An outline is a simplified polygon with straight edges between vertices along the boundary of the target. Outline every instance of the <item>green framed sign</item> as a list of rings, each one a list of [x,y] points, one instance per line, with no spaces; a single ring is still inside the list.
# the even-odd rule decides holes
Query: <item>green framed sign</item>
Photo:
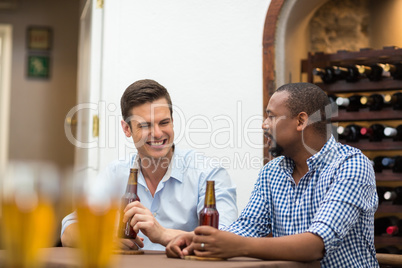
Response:
[[[28,58],[28,77],[35,78],[49,78],[50,68],[50,60],[49,56],[43,55],[29,55]]]

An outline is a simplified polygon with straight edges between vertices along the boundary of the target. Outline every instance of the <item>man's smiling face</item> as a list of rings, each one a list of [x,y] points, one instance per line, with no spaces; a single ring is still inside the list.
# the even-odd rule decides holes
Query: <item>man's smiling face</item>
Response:
[[[132,108],[130,120],[131,127],[123,121],[122,124],[123,130],[127,137],[133,136],[132,137],[139,154],[140,158],[147,158],[158,159],[164,157],[171,157],[172,153],[172,147],[174,138],[173,121],[167,101],[165,98],[161,98],[152,102],[146,103]]]

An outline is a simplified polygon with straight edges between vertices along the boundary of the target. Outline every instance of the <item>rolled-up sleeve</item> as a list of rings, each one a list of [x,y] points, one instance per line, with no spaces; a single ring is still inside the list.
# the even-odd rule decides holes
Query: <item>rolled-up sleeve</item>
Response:
[[[268,235],[271,231],[270,227],[271,225],[271,213],[269,204],[268,200],[270,199],[270,193],[262,189],[268,189],[267,184],[267,177],[266,171],[269,169],[264,169],[259,175],[258,179],[255,185],[248,203],[237,220],[225,229],[224,230],[243,236],[250,237],[262,237]]]
[[[61,235],[62,236],[64,232],[67,227],[68,226],[73,223],[77,222],[77,216],[75,211],[71,213],[70,214],[63,218],[62,222]]]
[[[89,173],[84,173],[87,171],[80,171],[83,173],[76,174],[77,179],[81,176],[95,176],[99,179],[101,178],[105,180],[114,181],[116,182],[116,187],[118,187],[121,193],[122,192],[125,186],[125,182],[118,178],[124,177],[127,179],[128,175],[122,176],[117,174],[119,170],[117,168],[120,164],[121,163],[117,160],[112,162],[108,165],[108,166],[99,172],[95,171],[94,172],[93,174]],[[77,215],[75,211],[63,218],[62,223],[61,232],[61,236],[62,236],[66,228],[73,223],[77,223]],[[124,169],[124,171],[128,171],[128,169]]]

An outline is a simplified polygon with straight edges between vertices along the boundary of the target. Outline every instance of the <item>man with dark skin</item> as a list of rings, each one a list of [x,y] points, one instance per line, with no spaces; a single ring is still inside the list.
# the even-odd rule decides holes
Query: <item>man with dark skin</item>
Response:
[[[374,214],[378,205],[374,172],[369,160],[358,149],[338,143],[331,134],[329,122],[331,108],[326,94],[317,86],[309,83],[295,83],[282,86],[273,94],[266,109],[267,117],[262,126],[272,155],[278,157],[267,163],[261,171],[247,206],[236,221],[222,231],[208,226],[198,226],[193,233],[178,236],[169,243],[166,249],[167,257],[181,257],[192,254],[202,257],[214,257],[227,258],[243,256],[267,259],[302,261],[321,260],[321,267],[378,267],[374,244]],[[271,232],[274,237],[267,237]]]

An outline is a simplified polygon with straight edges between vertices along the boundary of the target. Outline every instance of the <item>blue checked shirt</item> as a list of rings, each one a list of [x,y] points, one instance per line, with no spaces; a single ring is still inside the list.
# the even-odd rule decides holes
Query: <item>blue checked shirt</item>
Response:
[[[321,267],[379,267],[374,246],[374,214],[378,206],[378,200],[374,173],[371,163],[358,149],[338,143],[332,136],[321,150],[307,160],[309,170],[296,185],[292,177],[294,166],[293,160],[282,156],[275,159],[266,164],[260,173],[251,196],[249,202],[237,220],[225,229],[236,234],[249,237],[265,237],[272,231],[273,237],[278,237],[307,232],[315,234],[322,238],[325,246],[325,254],[321,262]]]

